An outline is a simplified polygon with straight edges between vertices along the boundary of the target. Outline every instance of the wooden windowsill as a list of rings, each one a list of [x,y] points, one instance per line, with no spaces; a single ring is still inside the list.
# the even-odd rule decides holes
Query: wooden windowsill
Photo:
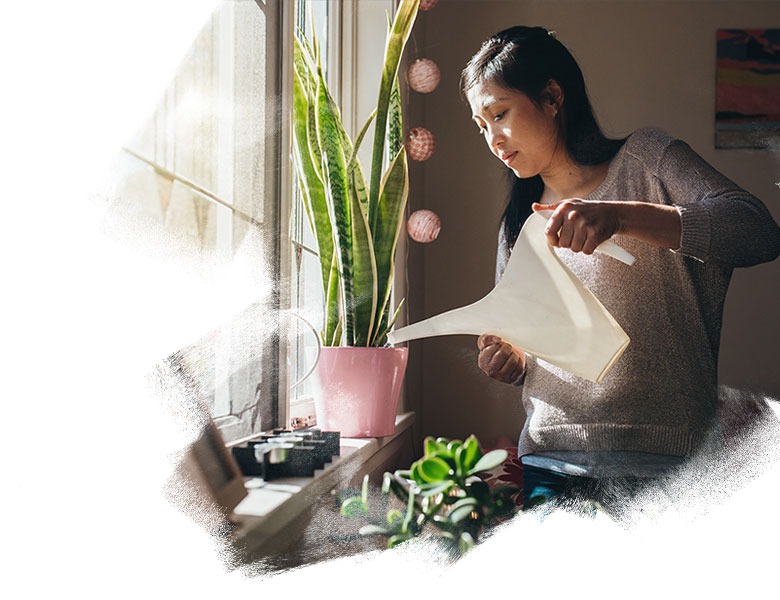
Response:
[[[284,478],[267,482],[258,478],[245,478],[245,484],[248,494],[235,509],[231,518],[238,526],[232,536],[234,542],[246,548],[257,548],[280,532],[291,523],[319,497],[337,487],[342,486],[371,459],[378,455],[393,441],[409,429],[416,418],[412,411],[396,416],[395,431],[393,435],[379,438],[341,438],[340,455],[336,457],[322,469],[314,472],[314,477]]]

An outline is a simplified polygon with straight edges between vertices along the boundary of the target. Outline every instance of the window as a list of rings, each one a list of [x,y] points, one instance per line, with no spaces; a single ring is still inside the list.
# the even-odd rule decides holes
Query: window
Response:
[[[293,271],[291,301],[291,308],[311,323],[318,333],[322,327],[324,302],[316,241],[309,225],[302,199],[296,185],[294,195],[291,225],[292,263]],[[309,40],[313,39],[312,30],[317,37],[323,54],[323,66],[326,76],[332,88],[334,67],[338,62],[338,53],[332,41],[336,37],[330,29],[338,20],[338,11],[334,9],[334,3],[320,0],[295,0],[296,36],[300,30]],[[291,380],[298,381],[304,377],[312,363],[316,341],[301,322],[297,322],[292,342],[289,347],[289,354],[292,365]],[[314,422],[315,415],[311,383],[308,379],[291,391],[289,412],[292,418],[301,418],[310,423]]]
[[[111,212],[161,241],[174,260],[196,257],[198,268],[218,285],[220,273],[240,272],[250,279],[245,287],[254,289],[230,317],[217,324],[193,323],[192,343],[174,353],[158,367],[177,373],[208,405],[225,438],[231,440],[282,424],[287,414],[279,386],[286,377],[286,367],[279,358],[284,341],[277,332],[279,310],[286,303],[285,292],[277,283],[284,280],[289,212],[287,173],[285,115],[288,107],[283,90],[285,84],[283,64],[291,59],[291,12],[288,3],[247,0],[224,0],[201,30],[153,112],[116,159],[112,175],[114,189]],[[160,310],[178,310],[160,298]]]
[[[158,366],[166,377],[175,377],[208,406],[226,440],[232,441],[266,429],[287,425],[291,416],[311,417],[315,414],[309,381],[289,392],[287,387],[308,372],[316,342],[310,329],[285,313],[289,308],[320,329],[323,303],[316,248],[300,199],[296,197],[289,156],[293,35],[297,26],[311,36],[312,27],[319,38],[326,75],[335,100],[340,103],[345,126],[353,137],[374,107],[383,49],[375,40],[385,35],[386,12],[393,14],[392,0],[363,3],[322,0],[267,2],[259,0],[223,0],[200,32],[156,106],[116,160],[112,174],[112,212],[115,219],[157,239],[170,259],[193,264],[215,285],[220,285],[219,272],[238,271],[256,284],[254,292],[235,299],[232,312],[217,323],[193,322],[191,339]],[[160,310],[177,311],[160,298]]]

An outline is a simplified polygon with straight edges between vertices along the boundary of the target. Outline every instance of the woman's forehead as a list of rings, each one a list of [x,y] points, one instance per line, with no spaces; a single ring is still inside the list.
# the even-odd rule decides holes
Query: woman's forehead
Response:
[[[478,84],[471,88],[466,94],[474,116],[480,114],[488,110],[491,105],[497,102],[515,99],[520,92],[516,90],[512,90],[491,81],[486,81]]]

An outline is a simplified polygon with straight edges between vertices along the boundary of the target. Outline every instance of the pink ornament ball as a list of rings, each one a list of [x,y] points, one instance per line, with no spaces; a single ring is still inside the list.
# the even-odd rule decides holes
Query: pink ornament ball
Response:
[[[433,211],[427,210],[418,210],[411,214],[407,223],[407,230],[410,237],[415,241],[422,243],[428,243],[434,241],[437,237],[441,228],[440,218]]]
[[[421,58],[412,63],[407,72],[407,80],[411,88],[415,91],[421,93],[429,93],[436,89],[440,81],[440,70],[434,61],[426,58]]]
[[[423,11],[427,11],[435,7],[439,0],[420,0],[419,10]]]
[[[425,161],[432,155],[435,147],[435,142],[433,134],[427,129],[421,127],[417,127],[410,130],[409,135],[409,139],[407,145],[407,150],[411,158],[416,161]]]

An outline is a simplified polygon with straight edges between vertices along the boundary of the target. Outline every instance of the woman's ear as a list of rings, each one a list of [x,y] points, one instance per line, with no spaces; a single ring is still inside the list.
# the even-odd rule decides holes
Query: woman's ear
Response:
[[[544,93],[544,100],[550,104],[554,111],[555,115],[560,112],[563,105],[564,98],[564,94],[563,90],[557,81],[550,79],[545,88]]]

